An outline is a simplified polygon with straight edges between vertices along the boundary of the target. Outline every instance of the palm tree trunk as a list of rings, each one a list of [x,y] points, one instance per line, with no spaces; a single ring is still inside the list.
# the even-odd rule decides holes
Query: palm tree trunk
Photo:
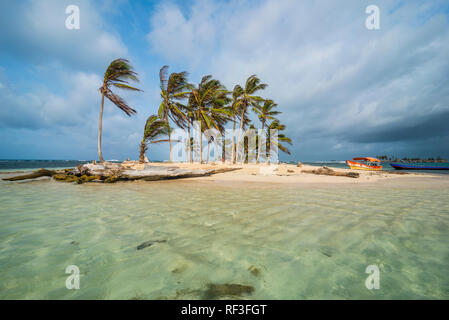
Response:
[[[218,161],[218,140],[216,139],[214,139],[215,148],[214,153],[214,161]]]
[[[192,157],[192,148],[190,127],[190,123],[188,120],[188,142],[189,158],[191,164],[193,162]]]
[[[168,115],[165,116],[165,121],[167,122],[168,128],[169,147],[169,163],[172,163],[172,147],[171,134],[171,130],[169,122]]]
[[[204,162],[203,161],[203,151],[202,153],[203,149],[202,136],[202,131],[200,126],[200,163]]]
[[[259,140],[260,140],[259,137],[261,136],[257,135],[259,136],[258,139],[258,147],[257,158],[256,163],[259,163],[260,157],[261,148],[260,144],[261,144]],[[264,134],[264,131],[265,121],[262,121],[262,134]]]
[[[145,140],[143,139],[141,143],[140,150],[140,154],[139,161],[140,163],[144,163],[146,147]]]
[[[226,161],[226,141],[225,134],[223,134],[222,137],[222,157],[221,161],[224,162]]]
[[[267,136],[267,145],[266,156],[267,158],[266,163],[270,164],[270,155],[271,143],[271,139],[269,129],[268,127],[266,138]]]
[[[241,117],[241,120],[239,128],[239,132],[237,142],[236,153],[236,157],[237,159],[237,154],[239,150],[240,141],[240,137],[241,133],[243,127],[244,119],[245,106],[243,106]]]
[[[236,121],[235,116],[234,114],[233,121],[233,127],[232,144],[232,154],[231,152],[232,158],[232,162],[235,163],[236,163],[235,152],[235,131]]]
[[[99,118],[99,126],[98,145],[98,150],[99,160],[100,162],[104,162],[104,160],[102,156],[101,142],[102,134],[102,119],[104,104],[104,87],[103,89],[101,103],[101,108]]]

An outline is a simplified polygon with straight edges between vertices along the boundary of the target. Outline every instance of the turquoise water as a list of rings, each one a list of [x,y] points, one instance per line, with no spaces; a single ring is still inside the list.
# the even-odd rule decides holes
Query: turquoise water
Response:
[[[240,284],[254,287],[254,292],[238,297],[221,296],[217,298],[279,299],[449,299],[449,188],[403,188],[360,186],[307,188],[293,185],[268,185],[261,187],[244,184],[231,185],[211,182],[180,181],[122,183],[110,185],[85,184],[76,185],[44,180],[18,183],[0,181],[0,299],[204,299],[208,284]],[[380,271],[380,290],[368,290],[365,286],[366,266],[376,264]],[[68,290],[65,285],[66,279],[65,268],[74,264],[80,268],[80,290]],[[141,250],[136,247],[149,240],[161,241]]]

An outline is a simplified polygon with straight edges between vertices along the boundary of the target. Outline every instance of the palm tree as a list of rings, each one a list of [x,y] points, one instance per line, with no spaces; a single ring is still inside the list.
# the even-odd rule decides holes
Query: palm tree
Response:
[[[285,136],[285,134],[279,133],[281,131],[285,130],[286,126],[282,124],[277,120],[272,121],[268,126],[267,135],[267,160],[268,164],[270,161],[270,156],[271,144],[275,145],[278,149],[290,155],[291,154],[289,149],[282,144],[283,143],[287,143],[291,145],[292,145],[292,143],[291,139]],[[277,139],[273,139],[276,138],[271,136],[271,133],[273,130],[277,130],[278,134]]]
[[[211,75],[205,75],[202,79],[197,88],[192,88],[189,96],[188,105],[194,110],[195,116],[195,120],[200,122],[200,162],[203,162],[202,155],[202,133],[207,129],[214,128],[221,132],[224,130],[222,119],[217,115],[222,114],[227,114],[230,112],[224,108],[225,104],[228,102],[227,97],[227,89],[217,80],[213,79]]]
[[[265,128],[265,125],[268,120],[278,120],[274,117],[282,112],[273,110],[278,105],[271,100],[265,100],[263,105],[261,107],[258,103],[257,105],[253,107],[253,111],[255,112],[262,124],[262,133]],[[260,152],[257,153],[257,158],[256,162],[258,163],[260,158]]]
[[[169,132],[170,160],[170,164],[172,161],[172,145],[170,125],[169,120],[171,119],[175,124],[181,128],[184,128],[186,123],[186,116],[182,111],[183,105],[178,101],[187,97],[189,92],[188,91],[191,87],[187,81],[187,72],[173,73],[172,72],[168,78],[168,66],[163,66],[160,70],[159,74],[160,78],[161,97],[162,99],[158,113],[160,118],[166,121],[169,126]]]
[[[194,108],[195,107],[188,103],[186,105],[182,105],[182,110],[186,117],[186,123],[187,127],[188,139],[186,149],[188,151],[189,159],[190,162],[193,162],[192,150],[193,142],[193,137],[191,137],[191,127],[193,127],[193,123],[195,120],[195,112]]]
[[[247,109],[249,105],[256,106],[258,102],[264,101],[264,99],[254,94],[258,91],[267,88],[267,84],[260,83],[260,79],[255,75],[251,75],[247,80],[245,86],[241,95],[239,99],[240,101],[240,105],[241,111],[239,132],[237,142],[237,152],[239,148],[241,134],[245,121]]]
[[[165,135],[169,135],[169,127],[168,123],[164,120],[160,119],[155,115],[151,115],[147,120],[145,125],[144,134],[141,142],[140,149],[140,163],[144,162],[145,153],[148,148],[147,144],[152,144],[156,143],[167,142],[167,139],[159,139],[160,137]]]
[[[230,160],[234,163],[236,162],[235,137],[235,131],[237,118],[239,117],[241,101],[240,100],[241,95],[243,94],[243,90],[241,86],[240,85],[236,85],[233,90],[232,93],[232,102],[231,107],[233,126],[233,130],[231,148],[232,148],[231,155],[232,160]]]
[[[137,73],[133,71],[133,68],[126,59],[119,58],[111,62],[104,75],[103,85],[99,89],[101,96],[101,106],[99,120],[98,150],[98,153],[100,162],[104,162],[102,155],[101,143],[102,133],[102,120],[104,104],[104,98],[107,98],[129,116],[136,114],[136,111],[132,108],[128,106],[125,100],[111,91],[111,87],[113,86],[121,89],[135,91],[143,91],[129,85],[129,81],[133,81],[138,82]]]

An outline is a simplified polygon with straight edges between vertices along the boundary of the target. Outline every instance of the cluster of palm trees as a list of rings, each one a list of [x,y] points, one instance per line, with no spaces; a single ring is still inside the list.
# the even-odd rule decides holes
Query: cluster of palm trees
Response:
[[[291,144],[291,140],[280,132],[285,130],[285,126],[275,117],[281,113],[276,110],[277,104],[271,100],[263,98],[256,94],[267,87],[256,75],[249,76],[244,86],[236,85],[231,92],[218,80],[209,75],[204,76],[197,85],[189,83],[187,78],[188,72],[168,73],[168,66],[163,66],[159,72],[161,95],[161,101],[157,115],[151,115],[146,121],[143,138],[140,147],[140,162],[144,162],[146,152],[149,144],[168,142],[170,149],[170,162],[173,162],[172,132],[176,126],[188,132],[187,149],[190,161],[193,161],[193,147],[195,143],[199,144],[199,161],[203,163],[203,134],[206,138],[208,150],[210,143],[221,144],[223,152],[221,159],[225,159],[225,145],[230,144],[231,148],[231,162],[236,163],[238,159],[237,152],[240,148],[239,142],[243,139],[245,154],[242,161],[248,160],[248,142],[241,136],[247,128],[254,128],[249,117],[249,109],[253,110],[260,121],[262,128],[267,130],[266,151],[268,156],[272,144],[276,144],[277,149],[290,154],[284,143]],[[135,110],[128,106],[123,99],[111,91],[112,86],[122,89],[136,91],[141,90],[130,86],[129,81],[138,82],[138,78],[128,60],[122,59],[116,59],[108,67],[105,74],[103,84],[100,90],[102,96],[101,101],[98,148],[100,161],[103,161],[101,150],[101,132],[104,97],[106,97],[129,116],[135,114]],[[224,139],[225,125],[230,122],[234,125],[231,141]],[[199,130],[201,137],[195,141],[191,134],[194,124],[199,124]],[[213,128],[223,136],[222,141],[218,141],[216,136],[206,134]],[[261,154],[257,137],[256,140],[257,161],[259,161]],[[279,132],[276,140],[271,139],[270,131],[275,130]],[[234,135],[238,124],[238,136]],[[207,161],[210,159],[207,152]]]

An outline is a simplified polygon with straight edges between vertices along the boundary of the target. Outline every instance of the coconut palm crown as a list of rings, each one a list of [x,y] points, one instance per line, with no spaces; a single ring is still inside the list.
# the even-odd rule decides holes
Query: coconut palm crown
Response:
[[[259,104],[253,107],[253,110],[258,117],[262,125],[262,133],[265,128],[265,126],[268,120],[277,121],[279,121],[274,117],[282,112],[274,110],[274,109],[278,105],[271,100],[265,100],[263,104],[264,105],[259,105]],[[257,153],[257,158],[256,162],[259,162],[260,156],[260,152]]]
[[[197,88],[193,87],[189,96],[188,104],[193,111],[194,109],[195,120],[200,123],[200,130],[201,136],[204,131],[211,128],[216,128],[219,132],[223,132],[224,128],[224,119],[225,115],[229,115],[229,110],[225,109],[225,104],[230,101],[227,97],[228,92],[224,86],[217,80],[213,79],[211,75],[205,75],[202,79]],[[200,139],[200,160],[202,163],[202,136]]]
[[[168,136],[170,128],[168,124],[165,120],[159,119],[156,115],[151,115],[147,120],[145,125],[144,132],[140,147],[140,158],[139,156],[140,163],[143,163],[145,158],[145,153],[148,148],[148,144],[152,144],[164,142],[168,142],[168,139],[159,139],[163,136]]]
[[[282,124],[277,120],[272,121],[268,126],[267,135],[267,160],[269,163],[270,157],[270,153],[272,146],[276,147],[280,150],[290,155],[291,154],[290,150],[282,143],[287,143],[291,145],[292,145],[292,140],[280,132],[285,130],[286,126]],[[272,132],[276,129],[278,133],[277,138],[272,136]]]
[[[241,114],[240,115],[240,124],[238,136],[237,141],[237,152],[239,152],[239,148],[241,133],[246,122],[247,115],[246,114],[248,106],[252,105],[255,107],[260,102],[265,100],[259,96],[255,95],[259,90],[263,90],[269,85],[261,83],[260,79],[255,75],[251,75],[247,80],[243,89],[242,87],[242,92],[239,99],[240,101]]]
[[[136,114],[136,110],[130,107],[122,97],[112,92],[111,88],[113,87],[126,90],[135,91],[143,91],[128,84],[130,81],[139,82],[137,73],[133,71],[133,69],[128,60],[121,58],[113,60],[108,67],[104,75],[103,83],[99,90],[101,94],[101,107],[99,121],[98,150],[99,159],[102,163],[104,160],[102,154],[101,144],[102,132],[102,120],[104,105],[104,97],[108,98],[111,102],[119,108],[129,116]]]
[[[160,77],[161,100],[158,113],[160,118],[165,120],[170,125],[169,121],[172,120],[179,128],[185,128],[187,118],[182,111],[183,107],[179,101],[187,97],[189,93],[189,89],[191,86],[187,81],[188,72],[172,73],[168,76],[168,66],[166,65],[160,69],[159,77]],[[172,162],[172,141],[169,129],[170,162]]]

